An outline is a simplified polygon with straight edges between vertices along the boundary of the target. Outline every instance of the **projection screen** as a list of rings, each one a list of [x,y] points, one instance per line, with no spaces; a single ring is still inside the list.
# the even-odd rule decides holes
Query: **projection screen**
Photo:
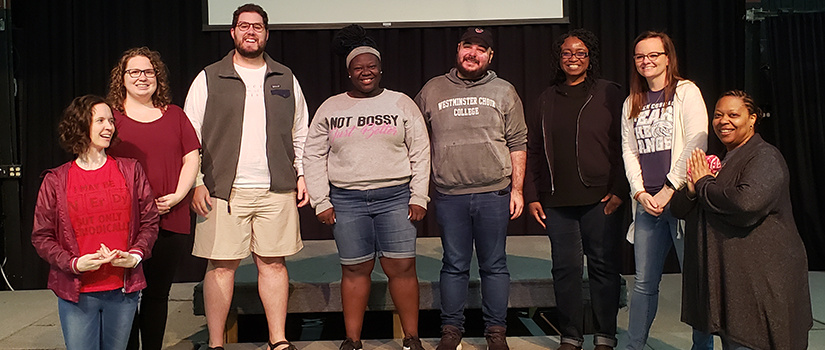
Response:
[[[368,28],[389,27],[433,27],[482,25],[499,25],[545,23],[568,23],[568,17],[565,11],[566,0],[387,0],[258,0],[256,2],[266,10],[269,16],[270,29],[331,29],[340,28],[348,24],[356,23]],[[239,6],[251,0],[204,0],[204,30],[226,30],[231,24],[233,11]]]

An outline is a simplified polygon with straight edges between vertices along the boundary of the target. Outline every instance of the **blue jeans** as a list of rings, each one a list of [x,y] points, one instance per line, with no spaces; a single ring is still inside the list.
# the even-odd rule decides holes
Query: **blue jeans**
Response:
[[[649,214],[645,211],[642,205],[637,202],[635,218],[634,250],[635,260],[635,282],[630,302],[628,332],[629,341],[626,350],[643,350],[649,334],[650,328],[657,312],[659,293],[659,286],[662,276],[664,262],[672,246],[675,246],[680,265],[683,260],[684,245],[682,239],[677,239],[677,220],[671,213],[668,206],[658,217]]]
[[[677,220],[671,213],[668,205],[658,218],[645,212],[643,206],[637,202],[635,218],[634,251],[636,269],[635,274],[635,282],[630,302],[628,332],[629,341],[626,349],[631,350],[644,349],[648,337],[649,331],[658,309],[659,286],[663,272],[663,266],[672,245],[675,247],[680,268],[683,262],[684,244],[684,239],[677,239]],[[693,329],[692,341],[693,340],[692,350],[706,350],[713,349],[712,335]]]
[[[409,206],[410,194],[409,183],[399,185],[368,190],[349,190],[330,186],[330,199],[335,211],[336,222],[333,226],[333,232],[342,265],[354,265],[373,260],[376,256],[396,259],[415,258],[417,230],[409,218]]]
[[[545,208],[547,232],[552,245],[552,270],[556,302],[559,313],[559,330],[561,334],[561,341],[581,348],[584,338],[584,323],[582,286],[583,264],[583,255],[587,257],[588,274],[595,331],[594,344],[615,347],[617,343],[616,333],[620,291],[619,250],[622,234],[620,229],[623,211],[619,210],[610,215],[604,215],[604,202],[590,205]]]
[[[67,350],[120,350],[126,348],[137,306],[139,292],[124,294],[120,288],[112,291],[81,293],[77,304],[58,297],[58,309],[61,326]]]
[[[478,259],[482,296],[482,309],[485,326],[505,326],[509,293],[510,274],[507,268],[505,247],[509,215],[510,192],[509,188],[499,191],[461,195],[447,195],[435,193],[436,217],[441,230],[441,239],[444,251],[440,276],[441,311],[442,325],[456,326],[463,332],[464,316],[463,312],[466,304],[469,284],[470,266],[474,245]]]

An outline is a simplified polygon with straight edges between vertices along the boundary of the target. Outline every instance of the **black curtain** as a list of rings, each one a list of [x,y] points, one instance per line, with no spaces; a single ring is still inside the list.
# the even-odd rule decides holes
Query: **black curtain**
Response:
[[[233,46],[228,31],[208,32],[202,30],[202,1],[135,0],[131,1],[64,0],[60,1],[18,1],[13,3],[14,43],[19,113],[22,126],[22,160],[24,165],[22,234],[21,247],[7,247],[24,251],[25,261],[8,263],[16,288],[37,288],[45,286],[46,266],[36,255],[29,242],[34,205],[42,171],[71,159],[57,145],[56,125],[62,110],[75,96],[90,93],[105,95],[110,70],[125,49],[144,45],[160,52],[169,69],[174,103],[182,105],[191,81],[203,67],[223,57]],[[585,27],[601,37],[603,77],[626,86],[631,68],[632,41],[642,30],[663,30],[673,36],[679,57],[682,76],[697,82],[710,109],[721,91],[743,86],[744,2],[731,0],[620,1],[568,0],[570,24],[535,24],[492,27],[496,42],[493,69],[516,87],[529,113],[535,99],[548,84],[550,65],[550,45],[557,36],[573,28]],[[426,81],[452,67],[461,28],[435,27],[431,28],[380,29],[369,30],[382,51],[383,86],[414,96]],[[292,68],[304,90],[311,114],[328,97],[346,90],[348,86],[343,60],[332,53],[329,46],[334,30],[271,31],[266,51],[275,59]],[[318,224],[311,209],[305,207],[301,212],[302,233],[306,239],[331,238],[329,230]],[[510,234],[543,234],[538,224],[524,216],[510,225]],[[425,236],[438,235],[433,215],[429,215],[418,231]],[[632,251],[625,260],[625,272],[632,272]]]
[[[822,176],[825,172],[825,79],[825,12],[817,13],[783,14],[766,19],[772,100],[771,116],[763,122],[764,133],[767,139],[780,149],[788,164],[791,178],[790,185],[796,223],[807,250],[809,268],[813,270],[825,270],[825,207],[822,200],[825,196],[825,188],[822,184]]]

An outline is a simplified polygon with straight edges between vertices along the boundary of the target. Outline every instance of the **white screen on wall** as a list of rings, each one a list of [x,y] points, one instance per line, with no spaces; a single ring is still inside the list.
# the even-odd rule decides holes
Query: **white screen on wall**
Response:
[[[409,27],[491,25],[545,23],[568,23],[564,10],[564,0],[369,0],[258,0],[256,3],[262,6],[267,12],[271,29],[324,29],[339,28],[350,23],[357,23],[367,27]],[[231,25],[233,10],[250,0],[204,0],[206,4],[204,18],[205,29],[225,29]]]

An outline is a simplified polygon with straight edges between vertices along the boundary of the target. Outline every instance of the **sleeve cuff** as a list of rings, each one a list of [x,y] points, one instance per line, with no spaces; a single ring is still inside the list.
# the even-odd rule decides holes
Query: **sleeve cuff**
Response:
[[[425,209],[427,209],[427,204],[428,200],[425,198],[423,198],[415,196],[416,197],[411,197],[409,204],[414,204],[420,206]]]
[[[76,257],[72,259],[70,264],[73,272],[74,273],[79,275],[81,273],[78,268],[77,264],[79,259],[80,258]]]
[[[133,268],[137,267],[141,262],[142,260],[142,256],[138,254],[130,252],[130,255],[136,258],[136,263],[131,267]]]
[[[326,199],[316,205],[315,210],[316,215],[319,214],[328,209],[333,208],[333,206],[329,200],[330,199]]]

